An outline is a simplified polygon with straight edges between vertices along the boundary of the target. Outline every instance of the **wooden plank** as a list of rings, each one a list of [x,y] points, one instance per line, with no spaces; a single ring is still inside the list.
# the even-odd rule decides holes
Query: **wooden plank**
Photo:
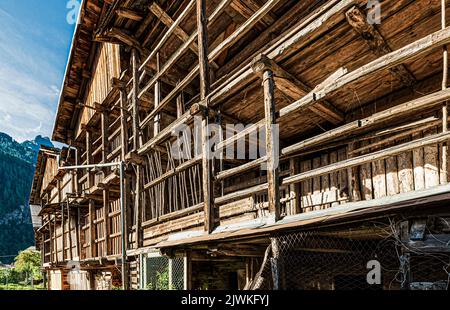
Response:
[[[399,188],[399,192],[402,193],[408,192],[414,190],[414,182],[413,159],[413,154],[412,150],[407,152],[401,153],[397,155],[398,170]],[[412,139],[403,139],[402,143],[403,142],[407,142]]]
[[[423,148],[419,148],[412,151],[413,153],[413,166],[414,186],[414,190],[418,190],[425,189],[425,182],[424,161],[424,150]],[[413,141],[414,140],[422,138],[422,133],[415,133],[417,134],[412,134]]]
[[[373,199],[372,177],[372,168],[370,163],[365,163],[367,164],[362,164],[360,168],[360,176],[362,188],[361,189],[361,195],[363,200],[369,200]],[[362,148],[368,145],[370,143],[367,141],[362,141],[361,144],[361,148]]]
[[[170,29],[175,22],[156,2],[153,2],[150,6],[150,11]],[[187,42],[189,39],[189,35],[182,29],[180,25],[179,25],[174,29],[173,33],[183,42]],[[196,42],[194,42],[188,47],[197,55],[198,55],[198,46]],[[213,61],[212,60],[211,64],[214,69],[218,69],[218,65]]]
[[[335,171],[330,174],[330,189],[331,191],[336,193],[336,200],[331,203],[331,207],[335,207],[335,206],[339,205],[338,199],[339,199],[338,195],[339,187],[339,172]],[[336,163],[338,160],[338,151],[334,151],[329,154],[330,165],[331,164]]]
[[[300,183],[301,185],[302,210],[303,209],[305,209],[311,206],[312,206],[312,202],[311,198],[312,194],[312,179],[308,179]],[[300,167],[300,173],[305,172],[311,170],[311,161],[309,160],[305,160],[301,162]]]
[[[428,145],[424,147],[424,166],[425,184],[425,188],[428,188],[439,185],[439,166],[438,149],[438,145]],[[437,132],[436,128],[424,131],[424,139],[431,136]]]
[[[397,158],[401,156],[404,152],[398,155],[400,156],[391,156],[385,159],[386,179],[386,193],[390,196],[398,194],[400,191],[400,181],[407,181],[403,178],[400,180],[401,172],[404,177],[404,170],[398,166],[397,162]],[[405,161],[401,161],[402,164],[405,164]],[[406,184],[402,184],[403,186]]]
[[[399,145],[394,146],[390,148],[369,154],[347,159],[338,163],[303,173],[301,173],[295,176],[288,177],[283,180],[282,184],[286,185],[302,181],[306,179],[326,174],[346,168],[358,166],[364,163],[381,160],[391,156],[422,147],[431,146],[434,144],[440,143],[450,137],[450,133],[440,133],[414,141]],[[437,178],[437,182],[439,182],[439,178]]]
[[[425,37],[403,47],[391,53],[385,55],[353,71],[348,73],[344,69],[339,75],[333,74],[321,84],[316,86],[316,88],[306,96],[299,100],[285,107],[280,110],[280,118],[295,111],[303,110],[307,108],[315,102],[323,99],[333,92],[347,85],[360,79],[373,74],[396,66],[406,61],[419,56],[434,48],[441,46],[450,42],[450,26],[442,30],[437,31]]]
[[[372,167],[373,189],[374,198],[376,199],[387,196],[386,179],[386,171],[385,162],[384,158],[382,159],[376,160],[371,163]],[[380,139],[376,138],[371,141],[375,143]],[[385,157],[389,159],[389,156]]]
[[[359,129],[395,119],[416,112],[426,109],[428,109],[450,98],[450,92],[447,88],[447,90],[435,92],[430,94],[395,106],[382,111],[360,120],[355,121],[327,131],[318,135],[299,142],[293,145],[286,147],[281,150],[281,155],[287,155],[309,147],[312,147],[333,139],[354,133]],[[227,142],[224,141],[225,146]]]

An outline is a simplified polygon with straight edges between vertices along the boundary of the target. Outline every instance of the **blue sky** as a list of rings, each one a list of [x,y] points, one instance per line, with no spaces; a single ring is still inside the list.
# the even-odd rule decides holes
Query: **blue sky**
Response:
[[[37,135],[51,136],[58,99],[63,79],[73,33],[75,26],[67,23],[67,16],[70,10],[67,6],[70,0],[0,0],[0,132],[4,132],[21,142],[28,139],[32,139]]]

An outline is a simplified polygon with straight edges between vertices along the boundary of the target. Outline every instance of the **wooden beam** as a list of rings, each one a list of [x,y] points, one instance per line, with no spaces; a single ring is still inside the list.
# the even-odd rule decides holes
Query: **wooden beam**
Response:
[[[265,116],[265,138],[267,165],[268,197],[269,211],[275,215],[275,221],[279,220],[281,215],[280,206],[279,175],[279,139],[276,124],[276,112],[274,88],[274,82],[273,73],[270,65],[266,62],[267,58],[262,55],[260,55],[253,60],[253,70],[257,73],[263,72],[262,76],[263,82]]]
[[[128,19],[135,21],[140,21],[144,18],[143,17],[140,13],[130,9],[125,8],[121,8],[117,10],[116,9],[116,14],[120,17]]]
[[[133,140],[133,150],[136,151],[139,149],[140,145],[139,146],[140,136],[140,131],[139,122],[140,124],[139,115],[139,100],[138,95],[139,89],[138,80],[139,82],[138,63],[138,53],[136,49],[133,49],[132,52],[131,61],[132,73],[133,83],[132,88],[133,86],[132,97],[132,118]]]
[[[157,17],[170,29],[175,23],[175,22],[159,5],[155,2],[153,2],[150,6],[149,8],[152,13]],[[179,25],[177,26],[176,26],[173,32],[181,41],[186,42],[189,40],[189,36]],[[198,54],[198,45],[195,41],[189,47],[197,56]],[[215,62],[211,62],[212,67],[217,70],[219,67]]]
[[[146,86],[144,86],[139,95],[140,98],[143,94],[151,88],[156,81],[158,79],[170,69],[182,55],[186,52],[190,45],[194,42],[198,35],[198,30],[193,32],[187,41],[174,53],[172,55],[167,61],[161,69],[161,71],[148,82]],[[220,16],[224,9],[229,3],[232,0],[223,0],[218,5],[215,10],[208,19],[208,25],[210,25]],[[154,55],[150,54],[141,66],[141,70],[147,64]],[[152,53],[156,53],[157,47]],[[152,120],[149,116],[148,121]],[[194,2],[196,0],[191,0]]]
[[[171,26],[161,39],[157,45],[151,52],[148,57],[144,60],[139,69],[141,72],[145,67],[167,41],[169,38],[176,30],[179,25],[184,19],[188,14],[195,4],[197,0],[191,0],[183,11],[177,19]]]
[[[366,118],[352,122],[328,131],[316,136],[307,139],[282,149],[281,154],[286,155],[294,153],[298,151],[313,147],[328,141],[354,133],[358,129],[360,129],[384,122],[390,121],[415,112],[419,112],[437,105],[450,98],[450,90],[443,90],[421,97],[374,114]]]
[[[202,120],[201,130],[202,140],[202,186],[204,201],[204,228],[206,232],[210,233],[214,230],[215,222],[214,193],[212,170],[212,159],[210,155],[209,138],[209,133],[208,129],[209,117],[208,113],[204,113]],[[200,101],[205,102],[205,106],[208,107],[207,97],[210,92],[210,75],[208,53],[208,36],[207,32],[208,28],[208,19],[206,13],[206,0],[197,0],[197,16],[199,59],[200,85]]]
[[[349,24],[356,32],[360,34],[374,54],[379,57],[391,53],[392,50],[387,43],[381,34],[376,28],[376,26],[367,22],[367,14],[361,11],[362,10],[355,6],[346,12],[346,17]],[[410,86],[416,83],[416,80],[412,73],[402,64],[397,66],[396,66],[389,69],[390,73],[397,79],[407,86]]]
[[[298,23],[274,42],[267,48],[261,52],[270,58],[279,61],[284,58],[293,48],[298,46],[297,50],[308,43],[313,38],[328,30],[326,26],[340,18],[343,12],[358,0],[332,0],[327,2],[307,17]],[[237,88],[241,85],[245,85],[247,81],[253,77],[254,73],[249,62],[243,67],[232,74],[211,92],[211,105],[216,106],[228,96],[233,93],[232,90]]]
[[[283,185],[287,185],[297,183],[307,179],[324,175],[337,171],[357,166],[362,164],[384,159],[405,152],[422,147],[440,143],[447,141],[450,137],[450,133],[445,132],[406,143],[394,146],[393,147],[368,154],[350,158],[330,165],[311,170],[292,176],[288,177],[283,180]]]
[[[298,100],[313,90],[311,88],[299,80],[280,66],[273,60],[264,55],[260,55],[260,57],[266,66],[270,67],[274,75],[275,85],[278,89],[293,99]],[[343,122],[345,118],[344,113],[335,107],[328,101],[324,100],[325,101],[317,102],[309,107],[309,110],[335,125]]]
[[[252,27],[276,5],[281,0],[268,0],[252,17],[243,24],[231,35],[212,51],[208,56],[208,62],[215,59],[224,51],[236,42],[252,29]],[[163,99],[158,109],[156,109],[149,114],[149,119],[153,118],[155,114],[159,113],[174,97],[196,77],[200,70],[200,66],[198,65],[193,68],[177,86]],[[150,84],[154,83],[153,79],[143,89],[140,94],[141,97]],[[178,58],[175,53],[172,57]],[[162,72],[166,71],[163,67]]]
[[[412,59],[432,49],[446,44],[450,42],[450,28],[448,27],[443,30],[437,31],[404,47],[381,57],[351,72],[347,73],[343,70],[338,70],[342,74],[336,75],[334,74],[316,87],[313,91],[299,100],[280,110],[280,117],[285,116],[295,111],[306,109],[315,102],[324,98],[333,92],[349,84],[374,73],[397,66],[408,60]]]

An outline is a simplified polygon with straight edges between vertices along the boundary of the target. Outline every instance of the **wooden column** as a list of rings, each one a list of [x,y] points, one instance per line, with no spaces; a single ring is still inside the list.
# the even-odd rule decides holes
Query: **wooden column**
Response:
[[[129,151],[128,146],[128,134],[127,115],[128,117],[127,109],[128,105],[127,102],[127,96],[125,88],[121,88],[120,93],[121,116],[120,114],[121,122],[121,142],[122,146],[121,153],[121,160],[125,162],[126,155]],[[128,174],[124,179],[124,193],[125,191],[124,210],[128,210],[129,200],[130,198],[128,194],[130,192],[129,189],[130,182]],[[125,229],[129,228],[128,227],[128,223],[127,218],[128,211],[124,213],[125,217]],[[129,232],[126,231],[122,232],[126,237]],[[126,248],[128,243],[128,238],[125,238],[126,242]]]
[[[105,187],[103,191],[103,197],[104,217],[104,221],[103,226],[104,224],[104,228],[105,248],[104,246],[105,251],[104,256],[108,256],[110,251],[109,246],[110,225],[109,224],[109,203],[110,205],[109,196],[110,192],[109,191],[109,187]]]
[[[301,183],[296,183],[298,184],[293,184],[289,185],[290,197],[291,214],[296,214],[301,213],[300,184]],[[300,172],[298,158],[291,158],[290,161],[290,173],[291,175],[295,175]]]
[[[87,165],[92,164],[92,152],[93,154],[92,145],[92,141],[93,143],[92,137],[92,133],[90,128],[86,128],[86,161]],[[87,182],[88,186],[86,186],[90,189],[94,184],[93,176],[91,172],[91,169],[88,169],[87,172],[89,176],[88,177]]]
[[[121,137],[121,146],[122,144],[121,153],[121,158],[124,162],[125,158],[125,157],[128,152],[128,134],[127,117],[128,113],[127,112],[127,95],[125,89],[120,89],[120,115]]]
[[[106,163],[107,162],[108,148],[109,147],[108,138],[109,132],[108,134],[109,124],[109,117],[106,111],[102,111],[101,116],[101,121],[102,141],[101,139],[102,145],[102,163]]]
[[[209,234],[213,231],[215,223],[215,217],[214,202],[212,170],[211,158],[209,158],[210,149],[209,151],[208,130],[208,113],[206,112],[203,116],[201,129],[202,141],[202,151],[203,155],[202,164],[202,186],[204,198],[205,229]],[[200,99],[207,108],[208,106],[208,98],[210,91],[210,75],[208,55],[207,26],[208,21],[206,14],[206,0],[197,0],[197,15],[198,35],[199,57],[200,83]]]
[[[277,141],[278,137],[274,131],[276,123],[276,117],[273,73],[271,67],[271,61],[264,55],[259,55],[254,58],[252,65],[253,71],[258,74],[262,74],[264,95],[265,121],[265,137],[267,164],[268,197],[269,211],[274,214],[276,220],[280,220],[280,201],[279,178],[279,170],[278,166],[279,154],[279,141]]]
[[[66,246],[65,241],[65,226],[64,209],[64,203],[60,202],[61,206],[61,216],[62,238],[62,261],[64,262],[66,257],[65,253],[66,249],[65,251]],[[59,188],[59,192],[61,192],[60,190]]]
[[[90,245],[89,250],[90,258],[95,258],[97,253],[96,249],[96,245],[95,241],[96,237],[94,220],[95,220],[95,204],[94,202],[91,198],[89,201],[89,232],[90,241],[89,239]]]
[[[441,166],[441,172],[440,174],[441,184],[446,184],[448,181],[448,142],[444,142],[442,145]],[[448,52],[447,45],[444,45],[443,50],[443,71],[442,86],[442,90],[447,90],[448,73]],[[447,101],[445,101],[442,107],[442,128],[443,132],[448,132],[448,112]],[[446,29],[446,5],[445,0],[441,0],[441,29]]]
[[[133,139],[133,148],[136,152],[139,148],[139,140],[140,136],[139,131],[140,133],[139,126],[139,102],[138,98],[139,88],[139,74],[138,51],[134,48],[131,55],[132,69],[133,86],[132,95],[132,117]]]
[[[67,209],[68,223],[68,227],[69,237],[68,235],[69,243],[69,252],[70,260],[73,260],[73,253],[72,249],[73,245],[72,239],[71,224],[71,214],[70,209],[69,198],[67,198]]]

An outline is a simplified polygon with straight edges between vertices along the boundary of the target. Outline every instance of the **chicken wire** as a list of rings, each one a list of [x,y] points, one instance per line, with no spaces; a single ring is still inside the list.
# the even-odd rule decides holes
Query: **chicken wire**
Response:
[[[404,243],[392,235],[384,238],[364,239],[354,239],[330,236],[318,231],[309,231],[277,235],[272,240],[261,268],[247,289],[290,289],[313,290],[382,290],[415,289],[425,290],[448,289],[449,283],[450,257],[448,253],[432,253],[422,252],[406,247]],[[379,280],[371,282],[375,264],[379,270]]]
[[[180,290],[184,289],[184,257],[176,257],[172,259],[164,256],[152,256],[145,258],[143,269],[145,290]]]

